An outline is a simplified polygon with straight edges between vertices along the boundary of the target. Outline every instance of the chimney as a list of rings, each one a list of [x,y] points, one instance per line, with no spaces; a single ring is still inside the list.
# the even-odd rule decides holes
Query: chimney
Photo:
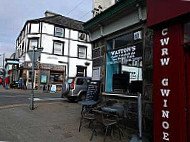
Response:
[[[50,11],[47,11],[43,14],[45,14],[45,17],[56,16],[57,15],[61,15]]]

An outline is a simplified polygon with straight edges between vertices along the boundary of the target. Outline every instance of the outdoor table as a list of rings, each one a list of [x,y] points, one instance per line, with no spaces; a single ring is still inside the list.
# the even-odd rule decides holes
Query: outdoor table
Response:
[[[87,108],[88,108],[97,104],[99,102],[92,100],[86,100],[84,101],[79,101],[78,104],[82,105],[81,114],[82,116],[82,114],[86,107]]]
[[[123,107],[115,106],[105,106],[100,109],[103,109],[101,110],[105,112],[116,113],[120,113],[124,111],[124,108]]]
[[[77,103],[84,106],[92,106],[98,103],[96,102],[98,101],[91,100],[87,100],[89,101],[81,101]]]

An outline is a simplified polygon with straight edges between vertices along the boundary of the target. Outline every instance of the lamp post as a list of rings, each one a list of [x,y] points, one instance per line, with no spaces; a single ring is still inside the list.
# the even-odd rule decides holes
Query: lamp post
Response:
[[[40,55],[40,54],[43,49],[44,48],[38,48],[34,46],[33,45],[32,56],[32,61],[31,59],[32,63],[32,87],[31,94],[30,105],[30,109],[33,110],[34,110],[34,68],[37,57],[36,59],[35,55],[36,51],[37,52],[39,57]]]
[[[3,56],[3,62],[2,60],[3,64],[3,70],[4,68],[4,63],[5,57],[5,53],[1,54],[0,55],[1,56]]]
[[[3,62],[2,60],[3,64],[3,81],[5,81],[5,72],[6,74],[5,68],[5,64],[4,66],[5,60],[5,53],[1,54],[0,55],[1,56],[3,57]]]

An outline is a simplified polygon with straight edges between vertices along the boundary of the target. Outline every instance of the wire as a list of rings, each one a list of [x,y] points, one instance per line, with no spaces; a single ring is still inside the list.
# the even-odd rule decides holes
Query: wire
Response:
[[[66,15],[68,15],[79,6],[86,0],[81,0],[83,1],[79,1],[81,2],[77,4],[74,8],[69,11]]]
[[[88,11],[88,12],[84,14],[84,15],[79,18],[79,19],[83,19],[85,17],[90,13],[92,12],[90,11]]]

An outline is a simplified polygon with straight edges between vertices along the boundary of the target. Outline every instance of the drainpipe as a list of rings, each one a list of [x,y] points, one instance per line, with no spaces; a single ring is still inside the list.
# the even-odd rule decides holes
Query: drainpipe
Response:
[[[138,3],[136,6],[138,10],[138,16],[140,21],[144,20],[143,19],[142,12],[142,8],[140,4]]]
[[[68,46],[68,54],[67,63],[67,67],[66,72],[67,72],[65,76],[65,79],[68,79],[69,75],[69,68],[70,62],[69,64],[70,60],[70,43],[71,33],[71,29],[69,29],[69,33]]]
[[[103,27],[100,23],[99,25],[100,30],[100,34],[103,38],[104,34],[103,31]]]

